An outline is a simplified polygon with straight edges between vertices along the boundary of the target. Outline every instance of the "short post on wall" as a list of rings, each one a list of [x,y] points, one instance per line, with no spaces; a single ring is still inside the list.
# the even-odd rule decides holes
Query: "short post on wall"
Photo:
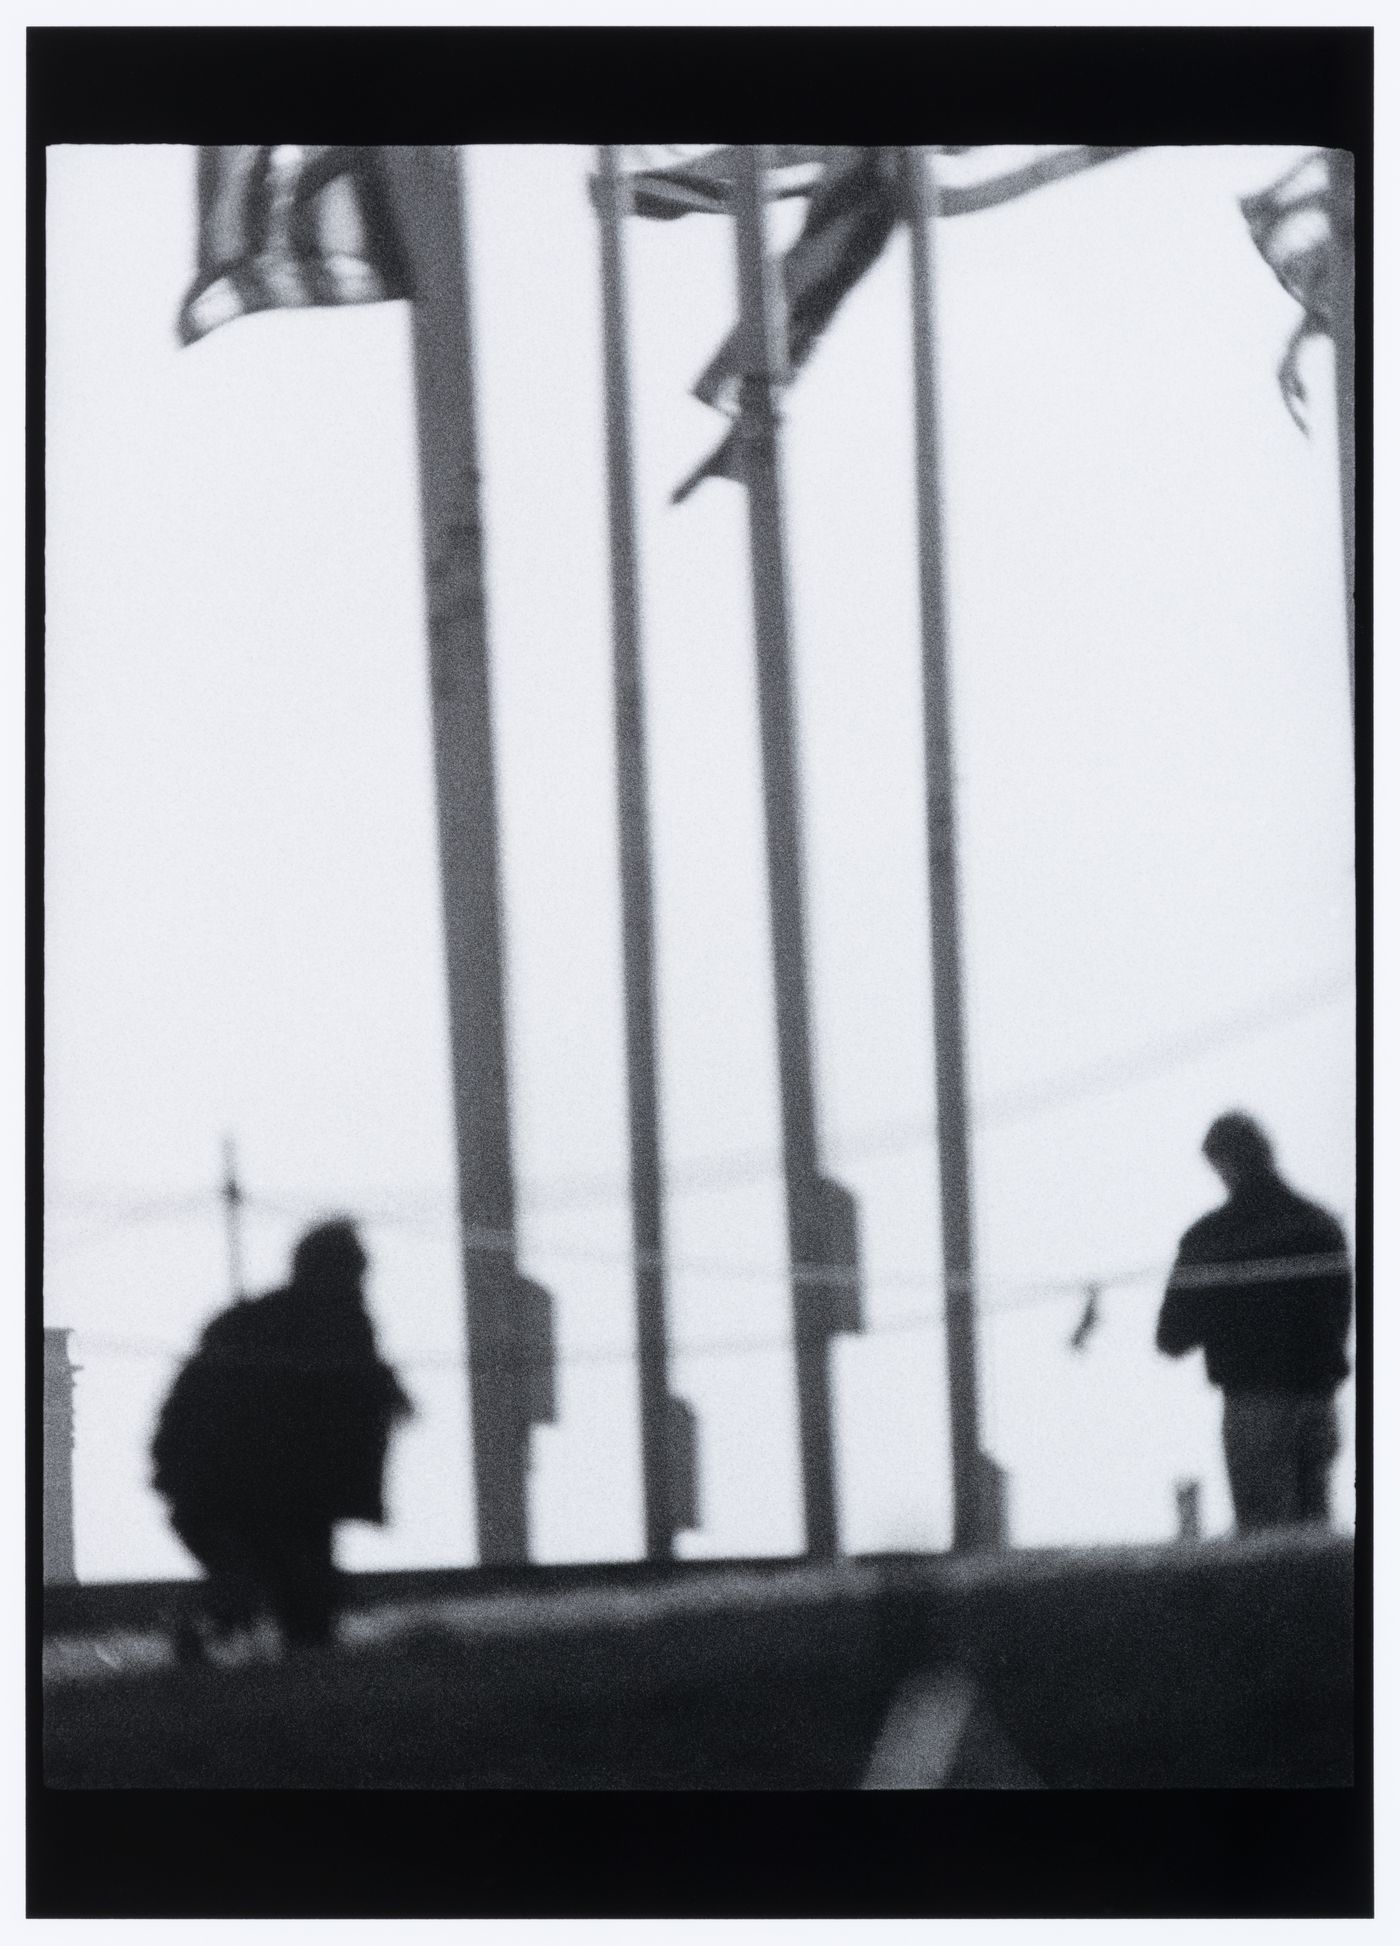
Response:
[[[1201,1540],[1201,1518],[1200,1509],[1201,1489],[1199,1480],[1190,1479],[1177,1482],[1175,1486],[1175,1498],[1178,1542],[1192,1544]]]
[[[68,1328],[44,1327],[43,1466],[43,1584],[76,1582],[74,1523],[73,1458],[75,1439],[74,1396],[74,1367],[70,1356]]]
[[[505,1359],[509,1371],[507,1394],[522,1481],[529,1472],[531,1454],[531,1436],[534,1426],[555,1423],[558,1415],[553,1297],[545,1286],[517,1272],[511,1277],[503,1336]]]
[[[667,1509],[672,1534],[697,1531],[703,1524],[699,1487],[699,1461],[696,1416],[688,1401],[672,1393],[667,1399],[667,1480],[669,1496]]]

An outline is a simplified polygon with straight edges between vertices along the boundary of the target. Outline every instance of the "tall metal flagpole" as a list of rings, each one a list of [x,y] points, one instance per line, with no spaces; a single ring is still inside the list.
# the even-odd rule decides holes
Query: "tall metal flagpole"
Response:
[[[599,148],[599,189],[614,651],[614,693],[630,1159],[645,1537],[647,1559],[671,1558],[676,1505],[670,1479],[664,1228],[659,1130],[653,916],[626,314],[622,232],[626,196],[615,146]]]
[[[432,706],[465,1284],[479,1558],[488,1565],[528,1559],[526,1478],[530,1424],[550,1412],[539,1405],[539,1332],[529,1335],[545,1294],[517,1274],[496,801],[476,416],[461,157],[453,146],[417,146],[385,149],[410,282]]]
[[[958,872],[945,584],[938,458],[938,418],[933,309],[932,240],[937,207],[924,150],[910,147],[903,152],[911,244],[912,327],[922,643],[926,805],[933,973],[934,1038],[953,1492],[953,1547],[961,1551],[991,1536],[992,1522],[980,1448],[970,1160],[965,1085]]]
[[[745,147],[741,152],[735,202],[742,339],[739,430],[749,511],[781,1111],[796,1363],[800,1445],[807,1553],[828,1558],[837,1552],[833,1433],[828,1352],[833,1306],[830,1282],[810,1272],[833,1261],[830,1215],[837,1197],[852,1212],[851,1200],[819,1174],[812,1067],[796,746],[790,665],[790,632],[781,502],[776,391],[786,362],[774,272],[765,244],[765,150]]]

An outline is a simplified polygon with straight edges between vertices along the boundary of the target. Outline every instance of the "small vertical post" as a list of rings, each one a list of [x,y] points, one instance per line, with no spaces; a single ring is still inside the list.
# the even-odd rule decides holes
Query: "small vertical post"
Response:
[[[43,1459],[43,1584],[75,1582],[73,1463],[74,1442],[74,1372],[69,1344],[69,1329],[44,1326]]]
[[[244,1295],[242,1236],[242,1214],[244,1195],[237,1173],[236,1145],[233,1136],[227,1136],[223,1144],[223,1179],[220,1192],[225,1214],[230,1294],[235,1301]]]
[[[614,665],[614,700],[629,1138],[629,1174],[632,1216],[645,1545],[648,1560],[671,1558],[675,1518],[668,1392],[664,1221],[660,1151],[653,910],[636,524],[634,491],[623,230],[627,194],[615,146],[599,147],[599,198]]]
[[[1200,1499],[1201,1491],[1199,1480],[1189,1479],[1176,1482],[1175,1493],[1178,1543],[1193,1544],[1201,1539]]]
[[[938,206],[923,148],[904,149],[910,243],[916,467],[922,643],[926,811],[932,957],[935,1072],[953,1492],[953,1548],[962,1551],[990,1537],[980,1445],[974,1286],[971,1169],[967,1125],[953,749],[939,463],[939,438],[934,319],[933,236]]]

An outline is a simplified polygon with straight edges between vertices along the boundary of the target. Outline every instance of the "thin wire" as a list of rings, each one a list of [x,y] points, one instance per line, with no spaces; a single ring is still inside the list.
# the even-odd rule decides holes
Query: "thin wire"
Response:
[[[1080,1297],[1091,1287],[1100,1291],[1162,1278],[1169,1270],[1174,1287],[1242,1288],[1262,1282],[1285,1281],[1350,1271],[1344,1253],[1173,1268],[1155,1264],[1088,1276],[1008,1286],[1012,1293],[1008,1301],[982,1308],[987,1321],[1045,1303]],[[409,1353],[393,1361],[405,1369],[520,1369],[538,1365],[561,1366],[634,1361],[637,1348],[628,1343],[584,1345],[565,1352],[534,1352],[516,1347],[498,1347],[489,1359],[448,1352]],[[790,1333],[738,1336],[673,1347],[676,1361],[784,1348],[791,1344]],[[77,1334],[81,1355],[122,1355],[184,1360],[186,1351],[156,1342],[90,1336],[80,1330]],[[217,1352],[219,1363],[290,1369],[333,1369],[352,1362],[331,1358],[289,1358],[253,1353],[238,1354]],[[947,1305],[919,1314],[877,1322],[852,1335],[869,1338],[928,1330],[940,1324]],[[923,1287],[947,1291],[957,1286],[954,1279],[924,1279]],[[875,1288],[889,1288],[888,1280],[877,1280]],[[842,1281],[851,1281],[849,1272],[841,1272]]]
[[[1189,1035],[1164,1038],[1128,1054],[1108,1057],[1061,1078],[1008,1091],[986,1103],[977,1117],[983,1124],[1001,1123],[1040,1112],[1077,1096],[1109,1092],[1213,1050],[1217,1046],[1261,1032],[1320,1006],[1355,986],[1355,965],[1275,997],[1269,1004],[1223,1017]]]
[[[131,1206],[119,1213],[114,1211],[106,1221],[95,1224],[79,1234],[51,1242],[46,1238],[45,1252],[56,1260],[68,1257],[96,1243],[107,1241],[126,1229],[194,1214],[206,1215],[211,1192],[160,1199]]]
[[[921,1271],[884,1272],[872,1280],[859,1265],[834,1265],[819,1261],[770,1263],[688,1257],[655,1250],[590,1249],[563,1245],[536,1249],[534,1260],[581,1263],[611,1268],[650,1269],[735,1281],[783,1282],[795,1279],[809,1286],[925,1291],[934,1289],[980,1292],[1004,1286],[1006,1281],[984,1275],[966,1275],[955,1278]],[[1327,1269],[1345,1267],[1346,1259],[1308,1257],[1261,1260],[1257,1265],[1207,1266],[1204,1279],[1191,1272],[1178,1272],[1185,1281],[1248,1282],[1273,1276],[1310,1275],[1308,1268],[1289,1269],[1290,1264]],[[518,1239],[507,1230],[463,1226],[460,1233],[464,1247],[475,1254],[510,1256],[516,1252]],[[1050,1283],[1017,1281],[1013,1288],[1082,1290],[1088,1278],[1081,1275]],[[1163,1273],[1158,1265],[1099,1278],[1103,1282],[1120,1282]]]
[[[1279,993],[1260,1005],[1225,1016],[1187,1035],[1160,1040],[1057,1077],[1026,1084],[974,1104],[972,1118],[977,1127],[1001,1126],[1086,1096],[1117,1090],[1158,1071],[1212,1051],[1216,1046],[1261,1032],[1322,1005],[1354,986],[1355,963],[1334,973]],[[766,1150],[706,1158],[667,1173],[668,1191],[726,1186],[759,1175],[776,1175],[781,1165],[776,1151]],[[889,1125],[831,1143],[834,1156],[844,1159],[894,1152],[933,1142],[937,1127],[929,1117]],[[539,1207],[559,1208],[584,1204],[596,1195],[626,1193],[626,1183],[615,1178],[584,1177],[558,1182],[525,1200]]]
[[[1113,1091],[1229,1042],[1261,1032],[1322,1005],[1354,986],[1355,965],[1278,994],[1258,1007],[1221,1017],[1191,1034],[1160,1040],[1068,1073],[991,1096],[974,1108],[973,1121],[979,1127],[1000,1126],[1086,1096]],[[777,1175],[781,1165],[777,1152],[765,1149],[708,1157],[666,1172],[666,1187],[669,1194],[753,1182]],[[583,1207],[624,1200],[629,1185],[623,1176],[580,1176],[524,1187],[523,1206],[534,1209]],[[929,1118],[891,1124],[832,1143],[834,1156],[847,1159],[902,1150],[932,1142],[936,1127]],[[366,1222],[444,1224],[450,1220],[452,1196],[441,1193],[365,1214]],[[323,1204],[311,1195],[288,1201],[248,1197],[266,1215],[299,1217]],[[155,1212],[157,1204],[133,1206]]]
[[[976,1294],[1007,1287],[1005,1281],[977,1274],[953,1278],[921,1271],[885,1272],[871,1280],[858,1265],[805,1262],[775,1264],[676,1256],[658,1250],[622,1250],[561,1245],[535,1250],[535,1260],[582,1264],[611,1269],[658,1269],[674,1274],[743,1282],[781,1283],[796,1280],[809,1287],[843,1289],[867,1287],[884,1291],[955,1291]],[[1176,1272],[1177,1282],[1242,1283],[1277,1277],[1304,1276],[1347,1267],[1345,1258],[1334,1260],[1314,1257],[1266,1259],[1254,1264],[1205,1268],[1202,1276],[1189,1269]],[[515,1257],[519,1241],[512,1230],[463,1225],[459,1233],[462,1245],[474,1255]],[[1155,1264],[1135,1271],[1028,1283],[1019,1280],[1009,1288],[1078,1293],[1088,1281],[1122,1283],[1164,1273]],[[248,1206],[281,1215],[307,1213],[259,1198],[247,1197]],[[378,1220],[369,1214],[363,1220],[368,1227]]]

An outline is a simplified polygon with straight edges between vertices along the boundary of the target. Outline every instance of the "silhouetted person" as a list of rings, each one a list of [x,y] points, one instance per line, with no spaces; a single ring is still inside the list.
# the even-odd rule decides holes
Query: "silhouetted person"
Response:
[[[217,1632],[249,1626],[269,1606],[289,1644],[321,1643],[330,1636],[340,1603],[332,1553],[333,1527],[340,1520],[383,1523],[383,1475],[393,1424],[413,1410],[392,1369],[380,1359],[362,1291],[367,1258],[352,1223],[340,1220],[316,1226],[295,1247],[288,1286],[261,1297],[239,1300],[211,1321],[161,1409],[152,1445],[153,1485],[167,1499],[172,1529],[209,1574],[208,1619]],[[197,1629],[181,1638],[182,1653],[198,1653],[202,1646]]]
[[[1277,1173],[1269,1139],[1251,1117],[1234,1111],[1219,1118],[1206,1134],[1202,1150],[1228,1190],[1225,1202],[1198,1220],[1183,1236],[1158,1322],[1156,1346],[1172,1357],[1203,1347],[1208,1377],[1224,1394],[1223,1443],[1237,1526],[1242,1530],[1330,1519],[1328,1478],[1339,1444],[1334,1393],[1349,1371],[1345,1351],[1353,1299],[1343,1231],[1334,1218],[1293,1191]],[[1297,1260],[1325,1259],[1314,1273]]]

